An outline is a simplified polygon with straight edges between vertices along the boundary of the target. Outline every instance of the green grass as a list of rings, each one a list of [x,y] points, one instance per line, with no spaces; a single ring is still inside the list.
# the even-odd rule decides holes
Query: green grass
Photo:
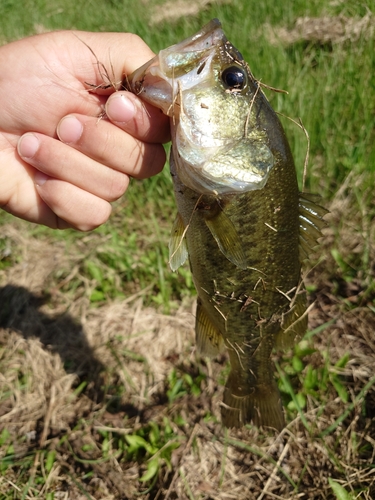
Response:
[[[239,48],[250,65],[255,76],[271,86],[288,90],[288,96],[268,92],[271,102],[279,112],[294,118],[300,117],[309,133],[311,142],[311,174],[307,182],[312,189],[323,191],[325,197],[331,197],[345,177],[354,169],[359,174],[363,172],[374,172],[375,152],[372,146],[375,138],[375,121],[372,104],[375,99],[375,87],[372,82],[375,66],[375,57],[372,38],[364,36],[354,43],[334,45],[327,43],[319,45],[302,42],[287,46],[269,44],[270,32],[266,25],[291,27],[298,16],[335,15],[364,16],[368,9],[374,11],[374,2],[329,3],[318,0],[310,2],[290,0],[277,5],[263,2],[237,0],[212,6],[193,17],[183,17],[172,23],[164,23],[153,28],[149,26],[153,6],[163,2],[149,1],[145,10],[143,3],[130,0],[60,2],[56,1],[21,1],[4,0],[0,6],[1,25],[0,30],[0,39],[9,40],[27,35],[42,27],[46,29],[75,29],[101,31],[128,31],[137,33],[156,51],[192,34],[213,17],[219,17],[228,37]],[[306,142],[303,135],[293,124],[284,121],[295,157],[296,164],[301,176],[306,149]]]
[[[373,76],[375,69],[375,53],[373,49],[373,40],[364,36],[355,42],[335,45],[329,44],[297,43],[289,46],[270,44],[270,27],[291,27],[298,16],[333,15],[361,16],[366,15],[366,4],[350,5],[343,4],[328,5],[322,1],[289,1],[276,6],[267,2],[246,2],[237,0],[212,6],[193,17],[186,17],[151,28],[152,6],[163,2],[148,2],[146,12],[141,2],[124,1],[86,2],[23,1],[24,8],[19,8],[19,3],[8,0],[0,4],[0,15],[3,20],[0,30],[0,39],[9,40],[30,34],[42,26],[46,29],[76,29],[106,31],[129,31],[138,33],[156,51],[192,34],[212,17],[219,17],[229,38],[242,52],[257,78],[274,87],[288,90],[289,96],[265,90],[274,108],[282,114],[302,121],[310,136],[310,160],[308,168],[307,189],[322,194],[325,200],[330,200],[350,173],[354,178],[362,176],[359,199],[365,185],[370,189],[374,182],[375,158],[375,117],[373,110],[375,95]],[[151,298],[168,309],[170,302],[183,296],[187,289],[189,294],[194,293],[188,273],[184,270],[178,275],[170,273],[166,267],[167,253],[165,244],[174,215],[174,205],[171,182],[167,170],[156,178],[141,182],[133,182],[123,202],[118,205],[110,226],[99,229],[94,234],[102,242],[98,252],[84,254],[85,263],[80,273],[99,284],[93,288],[91,298],[93,302],[99,302],[109,297],[130,293],[135,290],[119,283],[138,283],[137,290],[152,286]],[[289,120],[282,117],[294,155],[300,183],[306,154],[307,142],[303,132]],[[6,255],[0,262],[4,266],[10,259]],[[72,234],[70,238],[73,242],[82,237]],[[153,213],[153,219],[141,215]],[[369,2],[367,7],[371,9],[375,2]],[[363,269],[367,265],[364,254]]]
[[[156,52],[192,34],[213,17],[219,18],[229,39],[243,53],[257,79],[268,85],[289,91],[288,95],[265,90],[273,107],[283,115],[301,119],[310,136],[310,157],[306,188],[322,194],[323,203],[339,202],[343,208],[334,213],[324,249],[325,261],[308,281],[308,289],[318,303],[312,331],[289,353],[278,355],[279,383],[291,435],[285,434],[278,445],[289,447],[297,465],[294,471],[279,461],[264,435],[253,434],[236,441],[217,431],[217,419],[209,406],[215,390],[224,383],[228,370],[222,360],[213,365],[202,363],[191,367],[189,348],[179,354],[178,363],[165,374],[164,381],[150,397],[143,385],[140,393],[128,365],[152,380],[154,368],[138,353],[121,346],[126,337],[105,346],[112,362],[103,368],[103,379],[99,388],[80,370],[69,394],[82,405],[67,432],[52,432],[44,442],[32,441],[26,429],[18,435],[0,423],[0,494],[0,498],[54,498],[59,472],[86,498],[93,498],[93,479],[108,477],[108,484],[122,484],[120,478],[115,481],[108,471],[129,470],[129,482],[135,481],[139,490],[124,493],[128,499],[140,494],[156,496],[158,488],[166,490],[180,478],[186,498],[207,498],[193,489],[189,470],[180,466],[182,453],[199,461],[203,445],[216,444],[224,454],[216,464],[221,477],[216,484],[220,495],[227,461],[234,457],[241,474],[247,474],[260,463],[269,478],[275,469],[285,495],[311,493],[311,498],[369,498],[375,494],[374,485],[369,486],[374,457],[373,410],[369,401],[375,381],[363,375],[364,366],[358,365],[352,350],[371,343],[358,333],[375,308],[373,219],[375,215],[373,191],[375,166],[375,89],[374,82],[375,61],[373,36],[339,44],[303,42],[271,44],[270,27],[292,28],[298,17],[344,15],[351,19],[375,10],[375,1],[355,2],[240,0],[214,3],[194,16],[187,16],[150,27],[152,8],[163,1],[103,0],[30,1],[3,0],[0,4],[0,41],[10,41],[44,29],[74,29],[100,31],[128,31],[138,33]],[[174,274],[168,268],[168,238],[175,212],[171,181],[167,167],[161,175],[145,181],[133,181],[123,200],[116,202],[110,222],[87,235],[69,231],[60,233],[46,228],[23,224],[28,237],[65,250],[66,260],[53,270],[41,293],[47,297],[47,307],[69,312],[76,301],[86,300],[93,315],[112,302],[142,297],[143,306],[151,305],[166,313],[173,313],[196,293],[187,267]],[[7,360],[6,339],[1,341],[0,367],[13,381],[2,385],[0,407],[6,410],[9,400],[26,398],[33,389],[29,370]],[[23,262],[23,248],[10,234],[0,235],[0,284],[4,287],[12,269]],[[282,116],[294,156],[301,184],[307,138],[297,126]],[[196,439],[194,427],[200,416],[209,430]],[[0,211],[0,225],[15,223],[11,216]],[[94,390],[104,392],[104,404],[97,404],[92,394]],[[0,326],[7,321],[10,311],[4,307],[0,311]],[[37,421],[36,433],[43,433],[43,418]],[[346,333],[351,344],[339,344]],[[137,416],[127,418],[130,406]],[[84,404],[92,398],[90,409]],[[115,499],[121,494],[112,489]]]

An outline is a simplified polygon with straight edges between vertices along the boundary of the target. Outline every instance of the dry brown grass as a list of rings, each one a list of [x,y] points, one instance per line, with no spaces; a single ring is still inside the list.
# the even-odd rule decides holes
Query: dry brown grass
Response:
[[[172,454],[171,469],[162,464],[154,489],[143,496],[150,499],[308,499],[334,498],[327,478],[333,478],[349,491],[363,491],[353,498],[373,499],[375,492],[375,386],[374,382],[375,342],[374,338],[375,318],[371,309],[374,293],[365,290],[361,276],[347,283],[329,252],[332,245],[345,255],[362,250],[369,244],[370,262],[374,262],[374,229],[358,211],[344,186],[332,206],[331,225],[326,231],[323,243],[325,258],[308,276],[308,284],[316,284],[315,305],[310,317],[310,328],[332,321],[331,325],[314,337],[315,351],[308,360],[313,367],[323,367],[327,362],[334,371],[334,363],[348,352],[350,360],[340,373],[349,393],[349,402],[344,404],[330,385],[326,393],[308,397],[307,407],[302,416],[296,415],[280,435],[266,434],[255,428],[226,433],[218,422],[222,387],[218,383],[225,359],[208,364],[195,358],[193,333],[194,315],[193,303],[185,304],[171,317],[143,305],[141,296],[126,302],[114,301],[97,308],[90,307],[86,294],[79,290],[68,298],[54,278],[57,270],[65,266],[74,272],[77,257],[71,247],[66,254],[63,242],[55,243],[45,236],[37,238],[28,235],[23,224],[2,226],[2,235],[8,237],[20,262],[0,272],[0,315],[1,375],[0,430],[7,428],[15,446],[15,463],[0,479],[0,494],[14,493],[14,498],[21,498],[20,478],[23,468],[16,464],[32,454],[31,477],[41,473],[44,454],[48,450],[56,450],[55,462],[42,487],[31,489],[25,498],[43,498],[53,490],[56,499],[132,499],[147,489],[139,481],[147,464],[129,458],[116,448],[103,460],[103,432],[109,432],[112,441],[143,428],[153,421],[162,428],[165,417],[171,422],[175,437],[182,444]],[[168,376],[176,368],[182,373],[195,374],[202,370],[207,376],[201,395],[186,394],[169,404],[167,396]],[[364,229],[358,232],[359,219]],[[372,267],[368,280],[375,275]],[[285,357],[280,365],[288,364]],[[299,381],[293,382],[298,391]]]
[[[45,235],[30,236],[29,225],[19,222],[1,226],[1,237],[6,238],[16,259],[12,266],[0,270],[0,437],[5,430],[10,434],[6,445],[0,447],[0,467],[10,455],[8,468],[0,468],[0,498],[45,499],[53,493],[55,499],[94,500],[147,499],[211,500],[334,499],[328,480],[332,477],[357,499],[375,499],[375,349],[374,328],[375,227],[373,223],[374,203],[356,201],[352,188],[362,180],[349,178],[336,196],[322,244],[324,259],[307,275],[307,284],[317,288],[310,296],[315,303],[310,315],[310,329],[329,324],[312,339],[316,351],[303,361],[315,368],[338,374],[349,393],[349,402],[343,402],[330,383],[326,391],[308,395],[306,408],[302,414],[288,412],[288,427],[278,436],[252,427],[235,432],[223,430],[220,424],[221,374],[225,365],[224,357],[210,363],[196,358],[194,344],[194,302],[190,299],[169,317],[143,304],[141,292],[123,301],[117,300],[93,307],[89,300],[92,284],[85,276],[80,276],[79,288],[69,288],[69,283],[81,274],[82,246],[79,241],[67,249],[65,243]],[[374,17],[370,13],[363,18],[299,18],[292,29],[274,30],[274,42],[336,44],[374,35]],[[147,462],[128,457],[117,441],[154,423],[162,430],[166,418],[181,446],[172,452],[171,467],[163,462],[151,492],[139,479],[146,470]],[[169,403],[168,398],[169,377],[173,370],[195,377],[200,371],[206,375],[200,395],[187,393]],[[167,22],[185,15],[194,15],[212,3],[207,0],[164,3],[160,12],[155,11],[154,23]],[[45,455],[52,450],[56,453],[51,471],[45,469]],[[301,390],[303,375],[290,377],[294,391]],[[350,359],[343,370],[333,365],[347,353]],[[292,354],[279,355],[280,366],[285,369]],[[340,266],[330,250],[336,250],[346,266]],[[109,452],[104,449],[105,433],[108,437]],[[358,264],[365,254],[368,265]],[[373,195],[359,190],[361,198]]]
[[[230,3],[230,0],[173,0],[171,1],[167,1],[161,5],[155,6],[150,17],[150,25],[153,26],[165,22],[172,22],[186,16],[194,16],[206,9],[213,4],[218,5],[216,4]]]
[[[370,11],[363,18],[351,17],[347,17],[343,15],[337,16],[311,17],[299,17],[292,28],[280,27],[272,27],[268,24],[265,28],[271,44],[277,45],[281,44],[291,45],[299,42],[324,44],[337,44],[349,41],[354,42],[358,41],[360,37],[370,38],[374,36],[375,28],[375,22],[374,15]]]

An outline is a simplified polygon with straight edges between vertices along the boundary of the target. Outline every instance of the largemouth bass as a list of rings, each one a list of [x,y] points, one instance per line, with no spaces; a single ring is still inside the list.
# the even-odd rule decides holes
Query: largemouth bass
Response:
[[[284,418],[271,355],[273,347],[287,347],[305,332],[307,325],[306,298],[301,279],[301,264],[320,235],[325,210],[315,204],[311,196],[299,194],[293,158],[282,126],[241,54],[226,38],[218,20],[213,20],[194,36],[162,51],[157,56],[127,78],[127,88],[171,117],[172,143],[170,165],[178,211],[170,242],[170,265],[174,271],[188,258],[198,296],[196,318],[196,342],[201,355],[214,356],[226,348],[229,354],[231,369],[225,388],[221,412],[224,426],[237,427],[252,421],[256,425],[283,429]]]

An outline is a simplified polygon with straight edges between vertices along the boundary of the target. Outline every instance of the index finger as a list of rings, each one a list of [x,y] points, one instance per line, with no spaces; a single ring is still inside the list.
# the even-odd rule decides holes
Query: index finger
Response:
[[[82,44],[80,52],[82,59],[81,64],[77,60],[77,51],[71,54],[72,59],[77,63],[77,70],[82,81],[90,84],[93,92],[108,94],[112,92],[116,89],[120,89],[124,76],[130,74],[135,70],[155,56],[150,48],[138,35],[130,33],[94,33],[82,32],[76,31],[77,42]],[[91,62],[88,66],[88,57],[91,52]],[[85,45],[87,50],[82,50]]]

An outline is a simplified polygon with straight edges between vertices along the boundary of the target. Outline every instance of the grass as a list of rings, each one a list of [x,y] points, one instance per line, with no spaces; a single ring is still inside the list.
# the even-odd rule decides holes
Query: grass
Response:
[[[220,427],[219,404],[228,368],[224,357],[211,362],[195,358],[193,334],[195,290],[187,267],[174,274],[167,269],[167,241],[175,210],[169,171],[143,182],[133,181],[124,199],[116,203],[110,222],[90,234],[60,233],[15,220],[0,212],[0,497],[5,500],[37,498],[148,499],[279,498],[371,499],[375,494],[375,381],[373,375],[375,344],[373,339],[375,303],[374,266],[374,115],[375,89],[372,82],[375,65],[373,46],[375,2],[359,3],[311,1],[261,2],[238,0],[215,2],[184,16],[183,5],[196,6],[194,1],[165,7],[165,1],[56,1],[4,1],[0,4],[0,39],[5,42],[43,30],[70,29],[137,32],[156,51],[191,35],[213,16],[221,20],[228,38],[242,51],[257,78],[274,87],[288,89],[288,95],[266,91],[274,108],[285,116],[300,117],[310,136],[310,157],[306,187],[321,194],[331,213],[319,252],[311,257],[314,267],[305,278],[312,303],[308,335],[289,352],[276,354],[280,385],[288,426],[277,438],[250,426],[238,432],[227,432]],[[301,183],[306,151],[305,135],[290,121],[282,117],[292,147]],[[300,17],[328,16],[332,24],[317,23],[318,37],[313,39],[306,27],[299,32],[294,28]],[[345,40],[335,40],[340,16],[345,16]],[[367,29],[358,35],[358,20],[368,18]],[[176,16],[151,24],[160,14]]]

